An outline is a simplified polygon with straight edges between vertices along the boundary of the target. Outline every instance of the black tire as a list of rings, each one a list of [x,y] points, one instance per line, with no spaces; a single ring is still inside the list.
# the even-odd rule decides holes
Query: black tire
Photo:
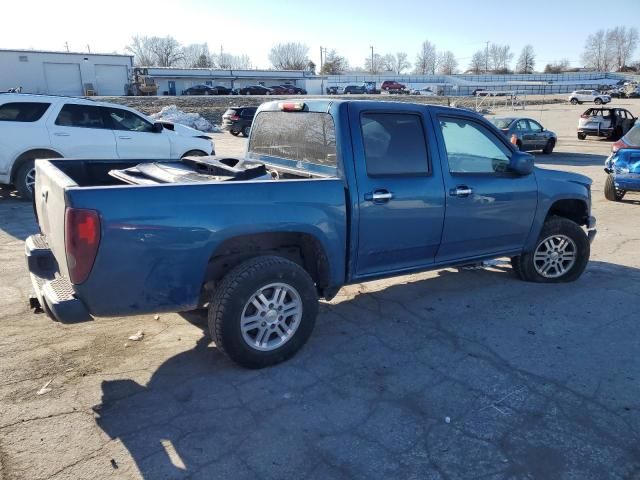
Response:
[[[249,137],[250,129],[250,127],[248,126],[244,126],[241,132],[244,138],[245,137]]]
[[[33,188],[29,179],[32,173],[35,179],[35,168],[33,159],[30,159],[23,162],[21,166],[18,169],[15,176],[14,185],[21,198],[26,201],[31,201],[33,198]]]
[[[604,195],[607,200],[612,201],[621,201],[626,193],[624,190],[620,190],[616,188],[614,180],[613,175],[609,174],[605,182],[604,191]]]
[[[582,133],[578,133],[577,136],[578,139],[581,140],[585,140],[586,138],[586,134]]]
[[[524,253],[518,257],[515,257],[515,262],[518,264],[517,269],[521,279],[531,282],[544,283],[561,283],[574,281],[580,277],[587,265],[590,255],[590,244],[586,234],[582,228],[574,222],[564,217],[550,216],[545,222],[542,228],[539,238],[533,251]],[[542,244],[555,235],[561,235],[568,238],[573,242],[575,249],[575,259],[572,265],[568,267],[567,271],[556,277],[547,277],[538,272],[535,263],[535,253]],[[555,269],[554,272],[559,273]]]
[[[577,99],[576,98],[572,98],[570,101],[571,104],[574,105],[578,104],[579,103]]]
[[[603,103],[601,99],[600,98],[596,98],[594,101],[595,104],[597,105],[601,105]]]
[[[231,129],[230,128],[230,133],[234,136],[238,136],[241,132],[242,131]]]
[[[542,153],[548,155],[552,153],[554,149],[556,141],[552,138],[548,140],[545,146],[542,151]]]
[[[190,156],[207,156],[207,153],[203,151],[199,150],[193,150],[186,152],[182,157],[182,158]]]
[[[255,369],[271,366],[284,361],[294,356],[307,341],[313,331],[318,309],[318,299],[314,282],[306,271],[296,263],[278,256],[261,256],[246,261],[230,271],[216,288],[209,306],[208,321],[211,336],[219,349],[233,361],[243,367]],[[273,283],[280,283],[294,288],[298,293],[302,307],[302,314],[297,329],[286,342],[270,351],[261,351],[248,343],[243,337],[241,326],[241,318],[248,302],[260,289]],[[271,339],[274,333],[269,333]]]
[[[517,140],[516,142],[516,146],[521,152],[522,148],[522,142],[519,140]]]

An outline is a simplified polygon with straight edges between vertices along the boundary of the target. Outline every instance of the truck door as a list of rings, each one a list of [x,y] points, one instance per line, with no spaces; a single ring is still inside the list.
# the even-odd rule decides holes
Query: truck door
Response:
[[[349,111],[352,132],[358,201],[358,242],[355,277],[366,277],[433,264],[440,241],[444,215],[444,192],[439,161],[433,161],[435,140],[432,129],[424,128],[430,123],[425,108],[414,105],[391,105],[383,110],[379,108],[372,109],[365,104],[350,104]]]
[[[508,253],[521,250],[529,233],[537,205],[537,184],[534,172],[524,177],[508,171],[507,166],[512,153],[503,140],[476,118],[452,114],[438,115],[436,123],[446,192],[446,213],[441,244],[436,257],[436,262],[450,262],[474,257]]]

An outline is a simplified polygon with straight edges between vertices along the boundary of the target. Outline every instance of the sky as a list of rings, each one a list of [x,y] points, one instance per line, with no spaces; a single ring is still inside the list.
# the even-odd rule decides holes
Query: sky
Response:
[[[255,68],[269,68],[268,52],[275,43],[294,41],[308,45],[310,59],[319,65],[320,47],[334,49],[354,66],[363,66],[373,47],[376,54],[406,52],[413,63],[422,42],[429,39],[440,50],[451,50],[456,56],[462,70],[466,69],[474,52],[485,47],[487,41],[511,46],[515,61],[524,44],[532,44],[536,54],[536,69],[543,69],[545,64],[566,58],[575,66],[581,66],[580,57],[587,35],[600,28],[610,28],[618,25],[637,26],[640,18],[640,0],[616,0],[615,11],[625,15],[613,15],[600,0],[542,0],[517,3],[492,0],[457,0],[453,1],[407,0],[396,2],[385,0],[334,1],[306,2],[302,0],[177,0],[129,1],[115,0],[91,2],[71,0],[32,0],[27,3],[15,1],[3,2],[0,15],[4,20],[0,29],[0,48],[17,49],[65,50],[66,43],[71,51],[108,53],[113,52],[124,53],[133,35],[150,36],[172,36],[183,44],[207,42],[211,51],[219,52],[221,47],[228,53],[249,55]],[[640,58],[639,48],[633,58]]]

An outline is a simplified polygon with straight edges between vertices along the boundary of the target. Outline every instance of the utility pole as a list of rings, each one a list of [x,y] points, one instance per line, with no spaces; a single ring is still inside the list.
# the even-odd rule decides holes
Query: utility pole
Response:
[[[91,53],[90,46],[91,45],[87,44],[87,49],[88,53]]]
[[[66,50],[66,52],[69,52],[69,46],[67,41],[65,41],[65,45],[64,43]]]
[[[371,72],[373,75],[374,71],[374,47],[372,46],[370,46],[371,52]]]
[[[489,73],[488,72],[489,47],[489,41],[487,41],[486,44],[485,63],[485,74]]]

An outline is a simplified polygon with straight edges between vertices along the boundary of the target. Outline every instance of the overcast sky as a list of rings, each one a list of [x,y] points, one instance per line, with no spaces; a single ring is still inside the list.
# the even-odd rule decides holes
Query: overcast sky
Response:
[[[334,48],[354,66],[362,66],[372,47],[379,53],[407,52],[412,63],[423,39],[431,40],[441,50],[452,50],[465,70],[473,52],[484,47],[486,41],[509,44],[517,57],[524,44],[533,44],[537,57],[537,70],[552,61],[568,58],[573,66],[581,66],[580,55],[587,35],[595,30],[619,25],[638,26],[640,17],[640,0],[616,0],[613,6],[599,0],[544,0],[521,2],[485,0],[430,1],[408,0],[395,2],[387,0],[326,0],[315,2],[299,0],[226,0],[123,1],[117,0],[92,2],[68,0],[31,0],[27,2],[7,0],[1,6],[0,48],[28,48],[64,51],[66,41],[71,51],[86,51],[88,44],[92,52],[123,52],[132,35],[171,35],[183,44],[207,42],[212,51],[219,51],[221,44],[227,53],[248,54],[256,68],[269,68],[268,54],[270,46],[278,42],[295,41],[304,43],[309,47],[311,59],[319,65],[319,46]],[[638,49],[633,59],[640,58]]]

